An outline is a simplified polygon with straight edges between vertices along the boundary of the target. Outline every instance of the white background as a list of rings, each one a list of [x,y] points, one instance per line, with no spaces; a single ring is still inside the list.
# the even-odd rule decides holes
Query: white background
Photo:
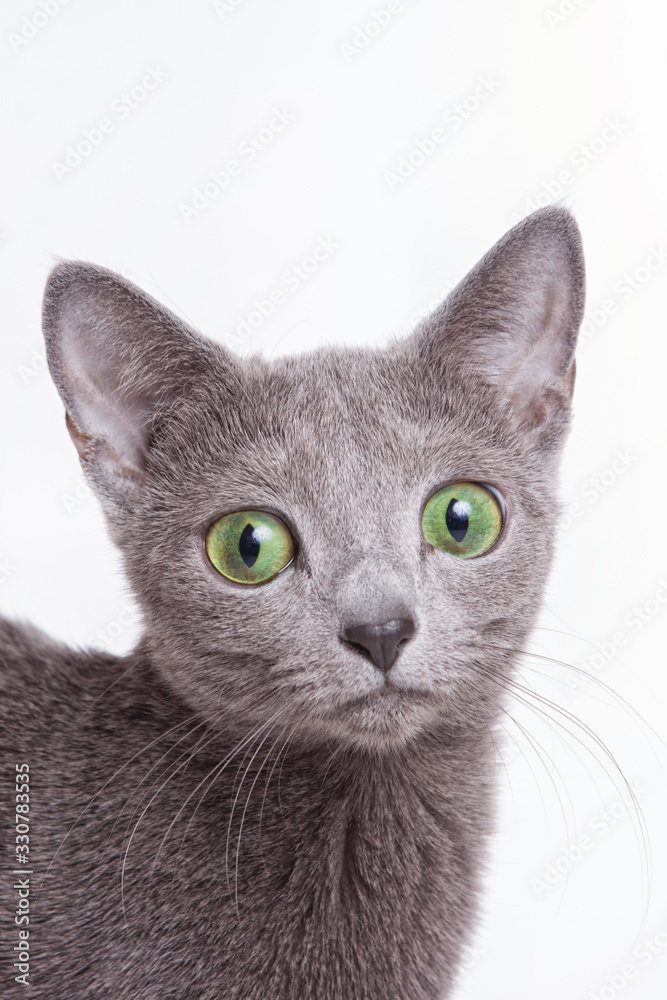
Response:
[[[664,1000],[667,977],[667,820],[664,739],[667,734],[664,635],[667,580],[665,509],[664,301],[667,240],[665,204],[664,15],[655,1],[571,0],[460,3],[392,0],[389,24],[364,28],[388,3],[310,0],[210,2],[42,2],[10,1],[2,4],[2,207],[0,215],[2,474],[0,525],[0,606],[7,615],[29,618],[55,636],[123,653],[137,637],[131,604],[95,500],[87,496],[56,393],[43,366],[39,306],[45,277],[56,257],[89,259],[125,274],[210,336],[228,342],[259,301],[282,289],[285,298],[251,335],[236,340],[239,352],[288,353],[329,341],[377,343],[412,326],[532,204],[560,200],[574,211],[582,229],[588,266],[587,335],[579,351],[574,425],[563,462],[562,498],[576,513],[564,527],[544,615],[522,678],[555,704],[549,725],[516,703],[500,770],[501,818],[489,872],[484,919],[456,998]],[[623,803],[624,780],[599,745],[582,735],[575,717],[598,733],[639,798],[652,849],[651,894],[638,816]],[[322,237],[339,245],[298,290],[288,289],[282,275],[305,258]],[[292,120],[249,162],[241,146],[270,122],[276,108]],[[437,127],[445,138],[399,183],[392,174]],[[76,164],[76,147],[105,118],[109,132]],[[232,158],[242,166],[223,191],[209,181]],[[584,836],[587,847],[565,878],[565,849]],[[153,69],[154,90],[123,99]],[[207,181],[200,212],[185,212]],[[595,676],[584,681],[566,662]]]

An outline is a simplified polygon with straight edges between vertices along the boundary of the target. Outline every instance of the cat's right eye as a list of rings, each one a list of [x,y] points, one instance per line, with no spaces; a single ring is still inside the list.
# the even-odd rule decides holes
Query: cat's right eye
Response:
[[[289,529],[279,518],[266,512],[249,510],[230,513],[218,519],[209,529],[206,536],[206,550],[209,560],[218,572],[233,582],[244,584],[261,584],[273,578],[294,560],[295,544]]]

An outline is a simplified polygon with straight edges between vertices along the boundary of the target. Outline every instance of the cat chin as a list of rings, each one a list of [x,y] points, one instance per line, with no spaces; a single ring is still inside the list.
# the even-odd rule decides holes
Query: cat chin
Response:
[[[436,705],[422,694],[402,691],[396,688],[386,688],[379,692],[375,692],[350,701],[341,706],[335,715],[328,718],[327,723],[333,730],[336,738],[344,740],[359,748],[374,749],[403,746],[433,724],[440,714]]]

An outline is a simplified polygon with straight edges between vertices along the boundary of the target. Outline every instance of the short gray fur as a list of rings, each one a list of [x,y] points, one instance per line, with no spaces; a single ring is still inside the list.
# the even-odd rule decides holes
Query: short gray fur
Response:
[[[553,552],[558,456],[569,421],[576,337],[583,310],[584,267],[577,225],[565,209],[548,207],[511,229],[416,332],[381,349],[328,348],[280,360],[242,359],[200,336],[129,282],[89,263],[63,262],[51,273],[45,293],[44,324],[48,361],[85,474],[97,494],[143,614],[144,636],[128,658],[70,650],[27,626],[0,621],[0,743],[7,776],[18,760],[29,761],[33,784],[32,853],[44,886],[32,901],[30,992],[8,980],[7,952],[2,957],[2,997],[231,1000],[430,1000],[448,996],[472,931],[494,808],[494,735],[517,657],[535,620]],[[245,508],[274,511],[290,525],[299,545],[297,561],[271,581],[256,588],[228,582],[206,560],[205,528],[227,511]],[[437,486],[463,480],[492,484],[507,498],[507,521],[501,541],[482,557],[462,560],[426,545],[419,526],[424,502]],[[343,630],[397,619],[414,621],[416,629],[387,673],[341,639]],[[10,876],[2,875],[4,921],[16,909]],[[15,866],[12,854],[3,858],[3,873]]]

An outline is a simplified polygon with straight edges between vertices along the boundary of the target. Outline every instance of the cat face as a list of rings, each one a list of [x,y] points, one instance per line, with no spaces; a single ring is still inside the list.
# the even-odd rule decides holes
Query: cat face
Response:
[[[165,681],[200,715],[240,735],[262,727],[299,734],[306,741],[330,740],[368,747],[400,744],[442,721],[455,730],[490,724],[498,711],[516,649],[521,648],[534,618],[549,564],[554,521],[554,463],[567,421],[574,372],[573,349],[583,303],[583,272],[577,228],[565,211],[550,209],[536,214],[506,235],[422,328],[384,350],[329,349],[269,363],[258,357],[243,361],[195,334],[141,292],[108,272],[81,264],[62,264],[51,276],[45,299],[45,329],[50,367],[68,411],[68,424],[86,472],[98,493],[146,619],[146,648]]]

